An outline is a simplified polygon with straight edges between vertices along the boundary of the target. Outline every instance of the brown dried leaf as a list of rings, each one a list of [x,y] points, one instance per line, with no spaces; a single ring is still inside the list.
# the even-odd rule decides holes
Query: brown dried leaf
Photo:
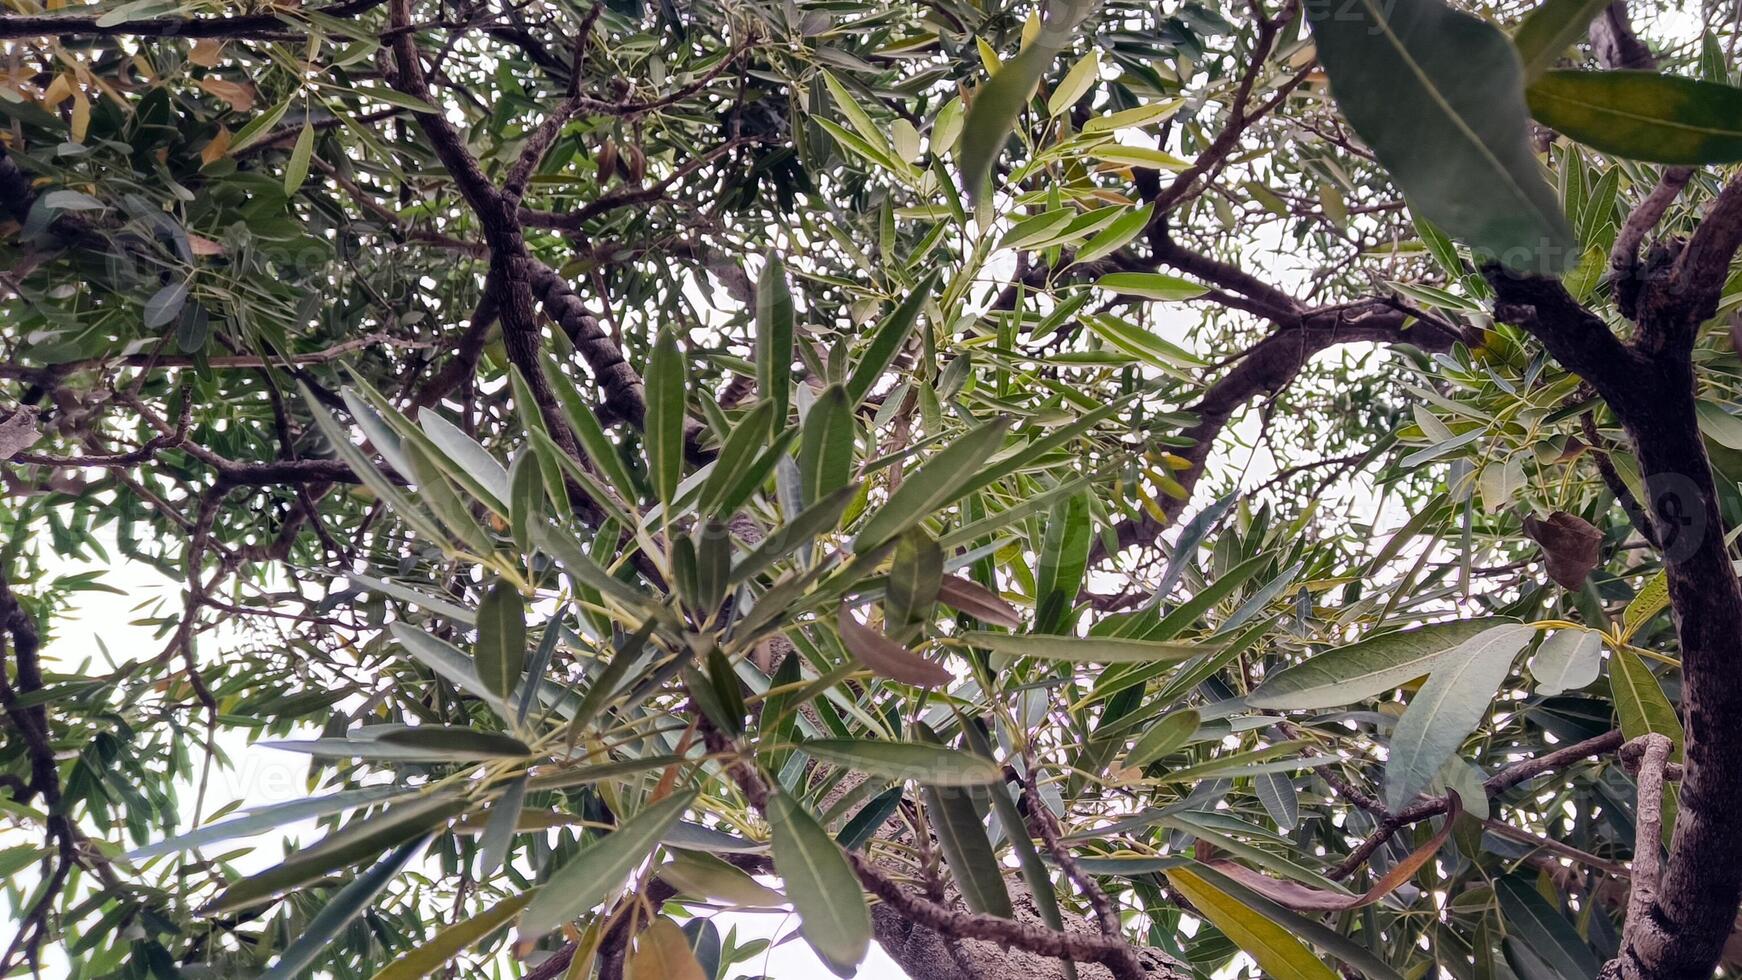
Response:
[[[954,677],[947,669],[914,653],[877,631],[858,622],[844,604],[838,614],[840,635],[849,652],[873,672],[893,680],[918,686],[934,686],[948,684]]]
[[[1584,519],[1565,511],[1556,511],[1543,521],[1527,515],[1524,522],[1525,530],[1541,546],[1550,578],[1566,589],[1578,589],[1600,561],[1599,550],[1602,539],[1601,532]]]

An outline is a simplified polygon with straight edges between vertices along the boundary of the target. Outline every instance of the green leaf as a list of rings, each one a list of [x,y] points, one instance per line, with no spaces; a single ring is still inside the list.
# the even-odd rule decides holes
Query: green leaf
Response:
[[[758,459],[760,449],[765,445],[771,422],[775,417],[775,407],[770,401],[759,402],[733,426],[697,496],[696,510],[703,514],[726,516],[722,504],[728,499],[728,495],[753,468]]]
[[[307,117],[296,141],[286,167],[283,182],[283,186],[286,196],[294,196],[306,180],[309,169],[315,142],[315,131]]]
[[[519,824],[528,784],[527,777],[522,776],[508,783],[507,787],[491,806],[488,819],[479,844],[478,878],[485,881],[504,864]]]
[[[636,813],[613,831],[587,844],[553,873],[525,910],[518,926],[522,941],[533,940],[577,918],[601,902],[624,883],[633,869],[645,860],[697,795],[694,790],[675,794]]]
[[[1347,5],[1323,4],[1307,6],[1318,53],[1344,116],[1403,191],[1413,211],[1516,272],[1558,274],[1578,259],[1573,234],[1532,150],[1523,91],[1523,70],[1513,45],[1496,27],[1435,0],[1359,0]]]
[[[1544,0],[1527,16],[1514,33],[1513,42],[1520,56],[1526,84],[1534,82],[1572,46],[1584,36],[1592,19],[1609,4],[1609,0]]]
[[[185,304],[189,294],[186,284],[178,281],[165,285],[155,292],[144,304],[143,323],[145,327],[154,329],[165,326],[176,319]]]
[[[1073,106],[1099,81],[1100,73],[1099,51],[1092,48],[1089,53],[1072,66],[1050,95],[1047,103],[1048,115],[1058,116]]]
[[[1584,687],[1595,681],[1601,672],[1603,634],[1594,631],[1579,629],[1560,629],[1543,641],[1530,661],[1530,671],[1536,682],[1536,693],[1549,696]]]
[[[683,465],[686,375],[683,359],[674,336],[669,330],[660,330],[646,373],[647,415],[644,435],[649,473],[660,501],[669,509],[674,500]]]
[[[323,903],[302,934],[288,946],[273,965],[261,974],[261,980],[291,980],[315,963],[322,950],[332,943],[351,921],[363,912],[386,886],[428,844],[428,838],[405,842],[362,875],[358,876]]]
[[[1669,606],[1667,570],[1660,570],[1649,579],[1625,608],[1623,613],[1622,634],[1624,639],[1630,639],[1640,627]]]
[[[407,952],[376,973],[371,980],[419,980],[440,969],[471,946],[483,940],[514,918],[536,893],[528,891],[507,899],[493,903],[477,914],[463,921],[439,928],[429,942]]]
[[[463,690],[483,700],[502,717],[508,717],[506,702],[483,682],[472,659],[452,644],[403,622],[395,622],[389,626],[390,633],[415,658],[437,674]]]
[[[1071,622],[1071,614],[1085,579],[1089,554],[1094,539],[1087,494],[1076,494],[1056,504],[1045,526],[1045,534],[1038,553],[1035,583],[1036,614],[1033,632],[1046,634],[1058,633]]]
[[[1267,677],[1246,699],[1251,707],[1268,710],[1298,710],[1337,707],[1382,694],[1430,672],[1448,651],[1504,621],[1486,618],[1458,621],[1381,634],[1326,652]]]
[[[1130,295],[1158,301],[1175,301],[1189,299],[1204,295],[1208,291],[1206,287],[1182,278],[1160,273],[1128,272],[1116,272],[1102,275],[1096,282],[1096,287],[1124,295]]]
[[[757,332],[755,354],[758,396],[774,406],[774,426],[777,430],[786,426],[790,393],[795,317],[794,304],[784,263],[777,254],[770,252],[767,256],[758,280],[755,314]]]
[[[1172,753],[1186,744],[1202,723],[1196,710],[1186,709],[1171,713],[1150,726],[1127,753],[1124,763],[1128,767],[1141,768]]]
[[[1044,635],[1020,635],[971,631],[959,634],[949,641],[957,645],[981,648],[1004,655],[1076,663],[1152,663],[1178,661],[1215,650],[1216,644],[1175,642],[1096,636],[1084,637]]]
[[[135,861],[200,847],[219,841],[240,837],[255,836],[284,825],[343,812],[357,807],[415,794],[416,788],[401,786],[372,786],[310,799],[297,799],[248,811],[247,815],[198,828],[172,838],[128,852],[127,859]]]
[[[476,668],[480,677],[491,692],[504,699],[508,698],[518,685],[523,668],[527,638],[524,601],[516,587],[499,578],[491,587],[480,604],[478,614],[478,638],[475,654]]]
[[[1441,662],[1411,700],[1391,735],[1385,782],[1385,797],[1388,808],[1395,812],[1407,805],[1430,781],[1489,710],[1499,686],[1509,674],[1516,656],[1535,634],[1531,627],[1519,625],[1496,626],[1464,642]]]
[[[540,459],[536,450],[528,451],[523,449],[514,459],[509,469],[510,491],[510,534],[517,548],[524,553],[532,551],[531,528],[546,518],[546,485]]]
[[[201,911],[205,914],[224,914],[246,908],[322,878],[335,871],[379,854],[386,850],[423,836],[470,806],[468,800],[446,796],[432,796],[422,800],[405,803],[350,824],[310,846],[295,851],[285,862],[231,884]]]
[[[1119,250],[1142,233],[1148,226],[1153,214],[1153,208],[1150,204],[1134,209],[1114,220],[1078,249],[1074,257],[1074,263],[1088,263]]]
[[[815,758],[840,764],[853,770],[892,780],[912,780],[926,785],[959,787],[996,783],[1003,778],[1001,768],[989,759],[947,747],[914,742],[859,739],[813,739],[800,742],[799,749]]]
[[[418,414],[418,423],[439,455],[433,454],[435,461],[450,478],[498,515],[504,517],[509,516],[510,484],[507,472],[498,460],[475,440],[436,411],[425,409]]]
[[[415,442],[403,442],[400,449],[412,471],[410,475],[417,483],[418,500],[430,508],[456,539],[479,555],[487,555],[493,551],[493,543],[488,533],[474,517],[466,502],[459,496],[438,464],[424,447]],[[448,537],[444,536],[438,540],[447,541]]]
[[[899,632],[914,624],[929,620],[940,590],[944,560],[942,549],[923,529],[915,527],[899,536],[891,567],[884,602],[884,620],[888,627]]]
[[[836,527],[849,502],[857,496],[857,489],[853,487],[842,487],[808,507],[772,531],[747,555],[734,566],[729,581],[733,585],[751,577],[786,555],[810,543],[819,535]]]
[[[545,373],[564,408],[565,415],[588,458],[605,478],[623,501],[634,502],[639,496],[636,485],[615,445],[606,434],[596,415],[547,353],[544,357]],[[529,405],[523,410],[536,418],[536,406]]]
[[[1059,42],[1044,43],[1037,39],[1004,65],[975,93],[963,123],[959,161],[962,185],[972,200],[979,201],[987,195],[993,167],[1016,123],[1018,116],[1060,48]]]
[[[892,313],[873,332],[869,342],[845,384],[849,406],[856,406],[863,402],[877,382],[894,361],[917,321],[920,312],[931,297],[941,273],[934,269],[921,278]]]
[[[1184,868],[1174,868],[1165,872],[1170,883],[1192,907],[1240,948],[1253,957],[1265,976],[1274,980],[1337,980],[1337,975],[1285,929],[1216,887],[1195,871]]]
[[[1556,976],[1568,980],[1597,977],[1599,969],[1597,958],[1572,924],[1545,900],[1530,882],[1517,875],[1504,875],[1496,880],[1494,886],[1503,920],[1509,933],[1520,939],[1532,953],[1549,965]]]
[[[672,860],[659,868],[658,875],[679,889],[680,893],[694,897],[727,902],[739,907],[761,908],[778,907],[786,904],[786,898],[777,891],[768,887],[735,866],[709,853],[691,850],[677,850],[672,853]]]
[[[867,520],[854,539],[853,550],[862,553],[882,544],[955,499],[979,473],[982,465],[1001,446],[1008,424],[1006,419],[1000,418],[975,428],[923,463],[907,476],[882,507]]]
[[[320,738],[302,741],[260,741],[257,746],[304,753],[324,757],[381,759],[434,762],[491,760],[505,758],[523,758],[531,754],[531,748],[514,737],[461,727],[421,725],[392,731],[368,738]]]
[[[1630,649],[1623,647],[1612,651],[1609,663],[1611,693],[1624,738],[1630,740],[1652,732],[1668,736],[1674,744],[1672,760],[1680,761],[1685,735],[1678,713],[1664,693],[1661,685],[1640,657]]]
[[[853,416],[852,403],[843,385],[829,385],[810,407],[804,420],[797,461],[804,501],[807,505],[822,500],[838,489],[847,485],[856,461],[855,445],[857,424]]]
[[[1629,159],[1684,166],[1727,163],[1742,160],[1742,89],[1716,83],[1639,71],[1550,71],[1528,88],[1527,96],[1532,114],[1545,125],[1602,152]]]
[[[985,824],[990,798],[988,790],[922,785],[921,794],[931,826],[947,865],[955,878],[963,900],[971,911],[1007,919],[1013,918],[1013,911],[1001,867],[988,837]]]
[[[777,792],[769,798],[767,816],[773,832],[772,853],[775,867],[784,882],[787,898],[799,915],[802,935],[833,972],[843,977],[850,976],[868,952],[872,931],[870,915],[862,889],[841,848],[796,799]]]

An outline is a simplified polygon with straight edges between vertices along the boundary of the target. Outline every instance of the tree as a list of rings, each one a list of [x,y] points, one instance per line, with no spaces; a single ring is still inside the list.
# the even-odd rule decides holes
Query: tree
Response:
[[[1450,9],[1436,0],[1226,4],[437,4],[382,0],[246,8],[146,0],[103,9],[7,14],[0,203],[7,217],[0,510],[0,786],[12,920],[0,976],[731,977],[756,973],[760,946],[718,933],[713,910],[790,905],[819,962],[850,976],[874,939],[914,978],[1187,978],[1243,964],[1269,977],[1707,977],[1742,963],[1732,943],[1742,882],[1742,603],[1728,529],[1742,526],[1742,372],[1733,335],[1742,208],[1733,11],[1642,8],[1558,1]],[[161,649],[82,651],[55,642],[74,593],[105,585],[66,560],[143,563],[186,585],[180,607],[153,613]],[[305,797],[213,813],[196,788],[249,742],[309,756]]]

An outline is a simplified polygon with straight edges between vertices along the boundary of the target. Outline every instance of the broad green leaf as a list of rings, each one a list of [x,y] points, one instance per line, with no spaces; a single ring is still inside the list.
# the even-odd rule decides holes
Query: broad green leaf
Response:
[[[1565,52],[1585,35],[1591,20],[1609,4],[1609,0],[1543,0],[1525,19],[1514,33],[1513,42],[1520,56],[1527,85],[1534,82],[1558,60]]]
[[[363,874],[358,876],[325,901],[305,929],[261,976],[261,980],[292,980],[316,962],[321,952],[336,939],[351,921],[363,912],[394,877],[421,852],[429,839],[425,838],[403,843]]]
[[[1130,295],[1158,301],[1175,301],[1195,298],[1207,292],[1206,287],[1182,278],[1161,273],[1125,272],[1103,274],[1096,282],[1096,287],[1124,295]]]
[[[981,648],[1004,655],[1076,663],[1148,663],[1182,661],[1196,655],[1214,651],[1216,644],[1174,642],[1095,636],[1085,637],[1042,635],[1020,635],[985,632],[963,632],[950,640],[957,645]]]
[[[1494,883],[1502,917],[1508,933],[1516,937],[1551,968],[1555,976],[1568,980],[1597,977],[1600,965],[1596,956],[1574,926],[1542,897],[1530,882],[1516,874],[1500,876]]]
[[[644,439],[649,474],[660,501],[669,509],[675,497],[683,466],[686,376],[684,362],[675,338],[669,330],[660,330],[646,373],[647,412]]]
[[[1253,789],[1268,814],[1282,831],[1291,831],[1299,820],[1299,798],[1293,783],[1285,774],[1266,772],[1253,776]]]
[[[844,387],[836,384],[828,386],[810,407],[803,424],[798,457],[798,465],[804,502],[808,505],[823,499],[848,483],[856,461],[855,454],[857,424],[853,416],[852,403]]]
[[[128,852],[127,859],[136,861],[204,846],[211,843],[238,837],[255,836],[284,825],[343,812],[350,809],[415,794],[416,788],[401,786],[372,786],[309,799],[298,799],[250,810],[243,816],[198,828],[169,839]]]
[[[522,776],[509,783],[503,793],[491,805],[488,818],[479,845],[478,878],[485,881],[504,864],[519,826],[528,782],[527,777]]]
[[[1622,634],[1624,639],[1630,639],[1638,629],[1669,606],[1667,571],[1660,570],[1648,580],[1626,607],[1623,613]]]
[[[1009,422],[1001,417],[971,430],[908,474],[889,498],[862,526],[852,543],[855,552],[866,552],[884,543],[958,497],[977,476],[982,464],[1001,446]]]
[[[937,270],[932,270],[922,277],[891,314],[873,331],[866,347],[846,382],[846,393],[849,406],[856,406],[863,402],[896,358],[913,329],[920,312],[931,299],[940,275]]]
[[[1717,403],[1703,399],[1696,402],[1696,412],[1699,429],[1707,437],[1729,449],[1742,450],[1742,420]]]
[[[283,893],[321,879],[331,873],[428,834],[470,806],[466,799],[438,795],[390,807],[385,811],[348,824],[313,845],[294,851],[285,862],[231,884],[202,910],[206,914],[224,914],[258,904]]]
[[[1487,713],[1499,687],[1510,672],[1516,656],[1535,634],[1530,626],[1500,624],[1467,640],[1435,666],[1427,682],[1416,692],[1392,733],[1386,767],[1385,797],[1388,808],[1396,813],[1411,801],[1430,781]]]
[[[1256,961],[1265,976],[1274,980],[1337,980],[1337,974],[1314,956],[1311,951],[1282,927],[1209,883],[1201,874],[1185,868],[1174,868],[1165,872],[1170,884],[1207,920]]]
[[[1536,693],[1550,696],[1585,687],[1595,681],[1601,672],[1603,634],[1594,631],[1578,629],[1563,629],[1555,632],[1541,643],[1530,661],[1530,671],[1536,682]]]
[[[346,577],[353,583],[371,591],[379,592],[465,626],[473,626],[476,620],[475,612],[451,601],[402,584],[357,573],[346,573]]]
[[[658,868],[658,875],[679,889],[682,894],[705,899],[727,902],[739,907],[766,908],[783,906],[787,900],[779,892],[759,882],[743,870],[707,852],[680,849],[672,852],[672,860]]]
[[[798,913],[804,938],[837,976],[850,977],[868,952],[873,927],[863,891],[841,848],[798,801],[781,792],[769,798],[767,814],[773,832],[772,853],[775,867],[784,882],[787,898]]]
[[[697,494],[696,510],[701,513],[718,516],[728,516],[721,506],[740,481],[755,465],[761,448],[765,445],[775,410],[771,401],[761,401],[740,419],[728,435],[708,475]]]
[[[1381,634],[1316,656],[1270,676],[1247,696],[1246,703],[1255,708],[1270,710],[1299,710],[1338,707],[1382,694],[1430,672],[1447,652],[1504,621],[1488,618],[1452,622]]]
[[[499,578],[487,592],[480,604],[477,617],[478,637],[475,653],[476,668],[481,679],[491,692],[504,699],[508,698],[517,687],[523,670],[527,638],[524,601],[516,587]]]
[[[189,291],[185,283],[177,281],[166,285],[157,290],[144,304],[143,323],[145,327],[154,329],[165,326],[176,319],[188,299]]]
[[[1092,48],[1089,53],[1072,66],[1050,95],[1047,104],[1049,115],[1057,116],[1068,110],[1082,98],[1099,79],[1100,71],[1099,51]]]
[[[932,830],[964,901],[970,910],[1007,919],[1013,918],[1013,911],[1000,864],[988,837],[985,823],[991,790],[923,785],[921,795]]]
[[[798,744],[802,751],[818,759],[843,765],[853,770],[892,780],[912,780],[926,785],[958,787],[995,783],[1003,778],[1002,769],[989,759],[947,747],[914,742],[861,739],[810,739]]]
[[[777,254],[769,252],[758,280],[755,314],[757,332],[755,354],[758,396],[773,405],[773,424],[776,431],[786,426],[790,393],[795,317],[794,304],[784,263]]]
[[[1185,105],[1185,99],[1176,98],[1150,103],[1092,118],[1083,125],[1082,131],[1085,135],[1114,133],[1124,129],[1139,128],[1155,125],[1169,118]]]
[[[668,830],[696,798],[696,791],[683,791],[651,805],[620,824],[617,829],[587,844],[554,872],[522,914],[518,929],[523,940],[535,939],[575,919],[603,901],[626,881],[632,870],[649,856]]]
[[[1061,632],[1072,620],[1071,616],[1086,575],[1088,559],[1094,536],[1087,496],[1078,493],[1055,505],[1045,525],[1045,535],[1038,553],[1035,583],[1036,614],[1033,632],[1047,634]]]
[[[1149,727],[1128,752],[1124,760],[1124,765],[1134,768],[1141,768],[1156,760],[1163,758],[1185,745],[1198,729],[1201,722],[1197,710],[1185,709],[1167,715]]]
[[[615,445],[605,433],[596,414],[547,353],[544,357],[545,374],[563,407],[565,416],[588,458],[610,484],[622,501],[632,502],[639,498],[637,487]],[[516,369],[514,376],[523,386],[524,380]],[[534,405],[528,411],[531,416],[537,418]]]
[[[315,140],[315,129],[306,117],[287,164],[283,180],[283,186],[286,196],[294,196],[306,180],[311,162]]]
[[[439,970],[471,946],[481,941],[512,920],[536,893],[528,891],[490,905],[474,916],[437,930],[429,942],[407,952],[373,975],[372,980],[419,980]]]
[[[1673,760],[1680,760],[1685,737],[1679,715],[1664,693],[1661,685],[1639,656],[1630,649],[1624,647],[1613,650],[1609,661],[1611,693],[1624,738],[1630,740],[1652,732],[1667,735],[1674,744]]]
[[[1532,113],[1540,122],[1588,146],[1618,157],[1674,165],[1695,166],[1742,161],[1742,89],[1712,82],[1639,71],[1549,71],[1526,90]]]
[[[921,527],[907,529],[898,539],[888,579],[884,602],[884,619],[889,628],[903,633],[912,625],[929,620],[940,590],[944,560],[942,549]]]
[[[1516,272],[1556,275],[1577,260],[1575,241],[1555,194],[1545,181],[1529,142],[1529,122],[1523,96],[1523,69],[1512,43],[1494,26],[1436,0],[1359,0],[1347,5],[1309,5],[1307,9],[1318,54],[1344,116],[1403,191],[1413,211]]]

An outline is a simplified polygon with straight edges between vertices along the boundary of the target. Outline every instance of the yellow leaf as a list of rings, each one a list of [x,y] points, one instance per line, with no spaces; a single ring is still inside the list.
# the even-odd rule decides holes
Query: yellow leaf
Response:
[[[72,76],[67,72],[56,76],[45,91],[42,100],[43,106],[51,108],[70,97],[72,90]]]
[[[1166,871],[1167,877],[1177,892],[1191,903],[1192,907],[1257,962],[1263,975],[1274,980],[1337,980],[1337,975],[1306,947],[1283,928],[1215,887],[1195,872],[1181,868]]]
[[[533,895],[532,890],[491,906],[476,916],[439,930],[429,942],[406,953],[375,974],[372,980],[416,980],[437,971],[467,948],[483,939],[514,917]]]
[[[635,949],[625,964],[624,980],[708,980],[689,946],[688,938],[674,922],[664,917],[658,919],[637,940]]]

